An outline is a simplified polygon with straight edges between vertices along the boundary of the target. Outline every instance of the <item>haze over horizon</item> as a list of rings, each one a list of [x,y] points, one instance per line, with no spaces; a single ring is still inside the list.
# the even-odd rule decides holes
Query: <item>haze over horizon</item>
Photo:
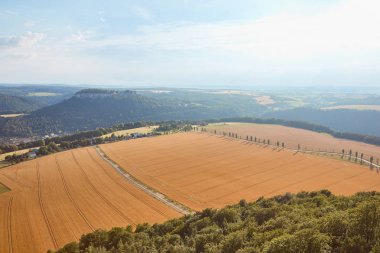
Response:
[[[313,1],[299,0],[274,1],[243,0],[235,1],[199,0],[127,1],[117,0],[104,2],[99,0],[67,1],[16,1],[6,0],[0,2],[0,83],[23,83],[46,84],[50,83],[127,86],[209,87],[290,86],[378,86],[380,79],[380,17],[378,13],[380,2],[375,0],[327,0]]]

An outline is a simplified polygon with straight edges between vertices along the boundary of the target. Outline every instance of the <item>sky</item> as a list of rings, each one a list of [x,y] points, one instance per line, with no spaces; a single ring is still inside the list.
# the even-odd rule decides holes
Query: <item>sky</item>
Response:
[[[28,84],[75,84],[133,86],[200,87],[310,86],[380,86],[380,0],[172,0],[26,0],[0,0],[0,83]]]

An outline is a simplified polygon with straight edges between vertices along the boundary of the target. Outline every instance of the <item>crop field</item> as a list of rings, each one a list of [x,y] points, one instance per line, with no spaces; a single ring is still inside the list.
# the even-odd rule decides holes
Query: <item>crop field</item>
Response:
[[[18,117],[26,115],[27,114],[4,114],[0,115],[0,117],[5,118],[11,118]]]
[[[51,97],[60,95],[59,93],[49,92],[32,92],[28,93],[28,96],[41,97]]]
[[[19,150],[15,151],[2,154],[0,154],[0,161],[6,160],[5,159],[6,156],[15,154],[16,155],[20,155],[28,153],[30,149],[21,149],[23,150]]]
[[[221,132],[231,132],[236,133],[244,139],[248,136],[259,138],[262,142],[263,139],[268,139],[273,143],[279,141],[280,143],[284,142],[285,146],[296,149],[299,143],[302,149],[313,150],[317,151],[340,152],[344,149],[347,154],[351,148],[353,155],[358,151],[359,157],[362,152],[366,160],[372,155],[375,159],[380,158],[380,147],[364,143],[336,138],[327,134],[314,132],[312,131],[278,125],[262,124],[240,123],[218,123],[216,124],[211,124],[206,127],[210,132],[216,130],[218,134]]]
[[[359,191],[380,190],[380,175],[374,170],[352,163],[319,156],[311,155],[278,149],[241,140],[233,139],[202,133],[191,132],[168,135],[151,138],[146,138],[101,145],[101,149],[114,161],[135,177],[146,184],[173,199],[196,210],[200,210],[207,207],[221,207],[227,204],[235,203],[242,199],[249,201],[255,200],[261,196],[272,196],[288,192],[309,191],[323,189],[328,189],[337,194],[349,195]]]
[[[104,137],[111,137],[112,133],[113,134],[116,136],[120,136],[135,133],[145,134],[152,133],[156,128],[157,130],[158,126],[146,126],[148,127],[143,127],[130,129],[117,131],[107,134],[106,134],[100,137],[106,138]]]
[[[81,235],[99,228],[108,229],[117,226],[134,225],[145,222],[152,223],[161,222],[181,215],[176,211],[143,192],[128,182],[100,157],[94,148],[84,148],[59,153],[19,164],[0,170],[0,182],[9,187],[11,191],[0,194],[0,252],[18,253],[29,252],[41,253],[51,249],[55,249],[69,242],[79,239]]]
[[[380,111],[380,105],[336,105],[338,106],[335,106],[325,107],[321,109],[327,110],[344,109],[362,110],[371,110]]]

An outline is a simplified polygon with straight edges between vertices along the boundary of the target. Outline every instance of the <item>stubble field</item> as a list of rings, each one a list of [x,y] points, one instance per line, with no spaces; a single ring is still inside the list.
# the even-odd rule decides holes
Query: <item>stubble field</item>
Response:
[[[108,229],[118,226],[134,225],[145,222],[151,223],[162,222],[168,219],[180,216],[177,212],[138,189],[129,183],[99,156],[93,148],[85,148],[60,153],[23,163],[0,170],[0,182],[9,187],[12,191],[0,194],[0,252],[18,253],[29,252],[45,252],[49,249],[55,249],[64,245],[69,242],[79,239],[81,235],[99,228]]]
[[[102,149],[108,156],[136,178],[173,199],[196,210],[200,210],[207,207],[221,207],[227,204],[235,203],[241,199],[252,201],[261,196],[271,196],[288,192],[309,191],[324,189],[328,189],[337,194],[349,195],[359,191],[380,190],[380,176],[377,172],[366,167],[351,163],[318,156],[297,153],[286,150],[274,150],[270,147],[249,142],[201,133],[181,133],[170,135],[101,145]]]
[[[206,127],[211,132],[215,130],[219,133],[222,132],[231,132],[236,133],[243,138],[250,136],[256,137],[262,139],[268,139],[273,143],[279,141],[280,143],[284,142],[286,146],[296,150],[299,143],[301,148],[316,151],[341,152],[343,148],[347,154],[351,148],[353,153],[358,152],[359,157],[362,152],[364,155],[365,159],[369,159],[370,155],[376,158],[380,158],[380,147],[360,142],[359,142],[336,138],[327,134],[314,132],[307,130],[277,125],[265,124],[235,123],[219,123],[215,124],[211,124]]]

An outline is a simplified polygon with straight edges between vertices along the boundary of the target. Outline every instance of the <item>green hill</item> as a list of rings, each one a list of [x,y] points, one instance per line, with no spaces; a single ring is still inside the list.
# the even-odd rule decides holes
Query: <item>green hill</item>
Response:
[[[21,97],[4,94],[0,93],[0,114],[13,113],[26,113],[30,112],[39,108],[39,104],[37,102]]]
[[[236,115],[236,111],[217,110],[205,106],[191,105],[183,101],[175,100],[157,99],[141,95],[129,90],[122,91],[116,90],[86,89],[78,92],[70,98],[61,102],[38,110],[25,117],[13,119],[0,119],[0,136],[17,136],[44,135],[49,133],[82,131],[85,130],[92,130],[99,127],[109,127],[116,124],[128,122],[147,121],[178,120],[185,120],[204,119],[212,117],[226,117]]]
[[[81,237],[79,242],[72,242],[56,252],[63,253],[89,252],[96,253],[162,252],[177,253],[193,252],[248,253],[315,253],[342,252],[351,253],[375,253],[380,252],[380,193],[359,193],[350,197],[333,196],[327,189],[319,192],[302,192],[295,195],[288,194],[268,199],[260,199],[252,203],[248,203],[243,200],[237,205],[228,206],[219,210],[207,209],[192,215],[168,221],[162,224],[139,224],[133,232],[132,227],[120,228],[114,228],[109,231],[99,230]]]

